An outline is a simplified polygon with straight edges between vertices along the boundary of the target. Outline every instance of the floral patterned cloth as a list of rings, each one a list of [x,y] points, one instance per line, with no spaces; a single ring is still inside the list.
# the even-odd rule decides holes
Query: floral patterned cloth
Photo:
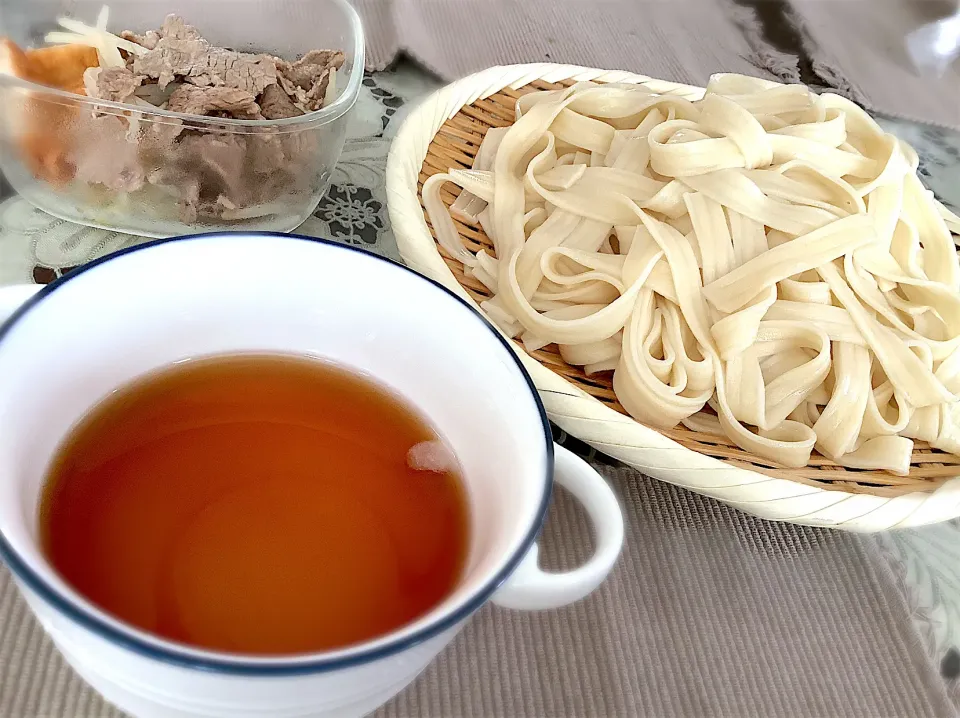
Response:
[[[400,260],[387,215],[384,170],[389,144],[410,105],[438,86],[436,80],[409,65],[366,76],[344,151],[334,172],[329,190],[310,219],[299,228],[300,233],[331,238]],[[875,537],[889,568],[906,595],[929,655],[938,665],[956,703],[960,708],[960,520],[926,528],[892,533]],[[145,240],[138,237],[75,225],[52,217],[36,209],[20,198],[12,197],[0,178],[0,217],[0,285],[23,283],[48,283],[70,269],[99,256]],[[883,117],[881,123],[917,148],[924,182],[945,202],[960,209],[960,133]],[[555,429],[558,440],[584,456],[614,463],[585,444]]]

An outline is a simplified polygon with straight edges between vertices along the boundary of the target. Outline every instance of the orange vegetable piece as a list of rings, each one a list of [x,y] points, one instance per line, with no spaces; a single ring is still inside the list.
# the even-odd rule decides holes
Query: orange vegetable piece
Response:
[[[77,107],[57,98],[49,97],[37,96],[23,100],[21,121],[22,133],[19,142],[26,163],[37,178],[60,186],[73,178],[75,169],[68,159],[72,132],[70,125],[78,111]],[[95,48],[79,45],[64,45],[24,51],[8,38],[0,38],[0,71],[34,83],[84,95],[83,73],[86,69],[100,65]]]
[[[16,76],[22,79],[63,90],[74,91],[83,87],[83,74],[86,69],[99,66],[97,54],[94,48],[81,45],[62,45],[24,51],[8,38],[0,38],[0,71]]]
[[[99,66],[97,54],[94,48],[81,45],[62,45],[28,50],[25,54],[35,82],[60,89],[77,92],[77,88],[81,88],[80,94],[86,94],[83,90],[83,74],[86,69]]]
[[[32,173],[38,178],[49,182],[57,186],[63,185],[70,181],[75,176],[75,166],[68,160],[66,143],[54,133],[42,130],[29,132],[21,138],[20,143],[22,151]]]

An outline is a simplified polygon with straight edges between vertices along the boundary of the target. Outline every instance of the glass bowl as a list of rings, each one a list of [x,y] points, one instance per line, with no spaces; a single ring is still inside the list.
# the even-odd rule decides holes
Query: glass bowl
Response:
[[[291,62],[312,49],[342,49],[346,60],[337,74],[337,97],[319,110],[287,119],[249,120],[191,115],[138,105],[119,104],[46,87],[0,73],[0,168],[18,193],[39,208],[59,218],[99,228],[160,238],[199,231],[254,230],[291,231],[308,218],[325,192],[344,143],[349,111],[357,99],[363,75],[364,45],[359,16],[345,0],[284,0],[280,2],[197,0],[170,3],[162,0],[111,0],[108,30],[143,32],[160,28],[169,12],[180,15],[214,45],[244,52],[267,53]],[[92,25],[102,5],[99,0],[0,0],[0,31],[22,47],[38,47],[66,9],[73,18]]]

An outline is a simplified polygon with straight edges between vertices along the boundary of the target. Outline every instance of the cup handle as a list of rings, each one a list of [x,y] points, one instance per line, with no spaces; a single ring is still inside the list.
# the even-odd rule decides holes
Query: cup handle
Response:
[[[617,560],[623,543],[624,531],[622,513],[617,498],[605,479],[585,461],[565,448],[555,445],[555,482],[567,490],[582,504],[594,528],[596,549],[593,556],[582,566],[567,572],[548,572],[541,569],[538,562],[539,546],[535,543],[513,573],[491,598],[494,602],[507,608],[531,610],[548,609],[566,605],[585,597],[599,586],[608,575]]]
[[[42,289],[44,285],[30,284],[18,284],[0,287],[0,323],[4,322],[29,299]]]

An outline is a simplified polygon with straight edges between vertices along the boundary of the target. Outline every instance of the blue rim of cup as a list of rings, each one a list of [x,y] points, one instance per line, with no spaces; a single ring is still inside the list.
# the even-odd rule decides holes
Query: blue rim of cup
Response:
[[[534,383],[506,338],[475,308],[440,283],[401,264],[363,249],[325,239],[294,234],[252,231],[202,233],[154,240],[119,250],[81,266],[44,287],[17,309],[0,327],[0,347],[9,330],[35,306],[66,283],[98,266],[121,256],[172,242],[238,236],[260,236],[312,242],[355,253],[385,263],[430,284],[464,308],[491,333],[504,348],[528,386],[542,423],[545,444],[546,468],[542,498],[530,528],[519,546],[493,578],[456,609],[409,636],[389,641],[383,645],[364,649],[362,645],[343,656],[319,657],[311,661],[308,654],[280,657],[260,656],[261,663],[244,662],[244,656],[218,658],[197,649],[169,647],[143,638],[110,624],[58,592],[20,558],[0,530],[0,558],[17,578],[42,599],[66,617],[111,643],[151,659],[185,668],[222,674],[260,677],[304,675],[338,670],[371,662],[405,651],[452,628],[478,610],[510,576],[523,559],[539,534],[551,497],[554,460],[554,445],[547,415]]]

